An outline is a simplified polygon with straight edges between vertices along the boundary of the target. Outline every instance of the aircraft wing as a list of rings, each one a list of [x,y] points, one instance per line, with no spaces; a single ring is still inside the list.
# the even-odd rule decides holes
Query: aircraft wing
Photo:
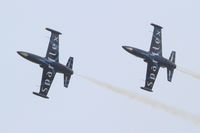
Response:
[[[162,44],[161,31],[162,27],[158,25],[154,24],[150,24],[155,27],[154,28],[151,44],[150,49],[150,53],[157,55],[163,56],[162,55]]]
[[[147,68],[146,76],[145,87],[141,87],[141,89],[142,89],[152,92],[152,89],[158,73],[160,66],[157,65],[159,64],[152,62],[150,63],[148,63]]]
[[[49,66],[49,67],[43,69],[42,79],[41,82],[40,91],[39,93],[35,92],[32,93],[35,94],[45,98],[48,98],[47,95],[49,91],[51,85],[55,76],[56,72],[55,72],[53,67]]]
[[[47,50],[46,57],[47,58],[52,61],[59,62],[59,36],[61,33],[57,31],[47,28],[45,29],[51,32],[51,35],[48,48]]]

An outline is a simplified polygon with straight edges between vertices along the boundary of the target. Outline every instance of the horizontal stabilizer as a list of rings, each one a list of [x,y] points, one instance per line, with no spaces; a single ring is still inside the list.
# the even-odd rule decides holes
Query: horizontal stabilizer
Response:
[[[174,69],[167,68],[167,78],[170,83],[172,80],[173,75],[174,71]],[[174,63],[175,63],[176,56],[176,52],[174,51],[172,51],[170,55],[169,60]]]
[[[68,88],[69,83],[71,78],[71,75],[67,74],[64,74],[64,87]]]
[[[171,69],[167,69],[167,78],[170,83],[172,80],[173,75],[174,71],[174,69],[170,70]]]
[[[151,88],[144,87],[140,87],[141,89],[151,92],[153,92]]]
[[[64,73],[64,87],[66,87],[67,88],[69,84],[71,77],[72,73]],[[73,57],[69,57],[68,61],[66,65],[66,67],[70,68],[72,71],[74,70],[72,70],[73,66]]]
[[[45,95],[40,93],[34,92],[32,93],[34,94],[41,97],[48,99],[50,98]]]
[[[58,31],[48,28],[45,29],[49,31],[50,31],[50,32],[58,34],[63,34]]]

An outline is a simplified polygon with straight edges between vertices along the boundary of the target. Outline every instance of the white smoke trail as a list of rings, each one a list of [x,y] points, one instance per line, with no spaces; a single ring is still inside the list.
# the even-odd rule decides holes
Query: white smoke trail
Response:
[[[194,124],[200,125],[200,117],[198,116],[196,116],[188,112],[182,110],[178,110],[177,108],[169,106],[165,104],[152,99],[146,96],[142,96],[134,93],[135,92],[130,92],[122,88],[116,87],[108,83],[103,82],[90,77],[85,76],[81,75],[77,75],[99,86],[103,87],[112,91],[128,97],[134,100],[136,100],[144,104],[163,111],[168,113],[174,116],[181,118],[185,120],[190,121]]]
[[[200,73],[195,72],[191,70],[178,66],[177,65],[177,70],[179,70],[181,72],[191,76],[197,79],[200,79]]]

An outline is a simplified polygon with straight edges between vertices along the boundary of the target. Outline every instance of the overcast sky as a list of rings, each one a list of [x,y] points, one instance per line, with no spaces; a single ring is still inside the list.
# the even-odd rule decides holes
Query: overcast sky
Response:
[[[160,69],[157,79],[154,86],[154,92],[150,93],[140,89],[140,86],[143,86],[146,75],[146,65],[142,60],[131,55],[121,48],[122,45],[127,45],[147,50],[149,50],[153,28],[150,24],[152,22],[161,25],[163,28],[162,32],[163,56],[168,58],[172,50],[177,51],[177,56],[176,61],[177,65],[192,70],[196,72],[200,72],[199,49],[200,51],[200,2],[197,0],[169,0],[165,1],[155,0],[101,0],[97,1],[93,0],[42,0],[8,0],[0,2],[0,21],[1,50],[0,54],[1,60],[1,74],[0,79],[1,83],[0,104],[1,108],[0,113],[0,132],[5,133],[53,133],[57,132],[64,133],[151,133],[159,132],[166,133],[172,132],[191,133],[200,133],[200,125],[196,125],[190,121],[172,115],[164,111],[153,108],[141,102],[113,92],[105,88],[91,83],[76,75],[72,76],[69,88],[64,88],[63,83],[63,75],[59,74],[56,75],[48,95],[51,98],[48,100],[38,97],[32,94],[33,90],[38,92],[41,80],[42,70],[39,66],[21,58],[16,52],[19,50],[33,53],[41,56],[45,56],[48,45],[50,33],[44,29],[48,27],[59,31],[63,33],[60,37],[60,62],[66,64],[69,56],[74,56],[74,72],[78,74],[82,74],[111,84],[115,86],[123,88],[138,95],[151,97],[154,100],[198,116],[200,116],[199,95],[200,95],[199,80],[175,70],[172,84],[168,82],[166,69]]]

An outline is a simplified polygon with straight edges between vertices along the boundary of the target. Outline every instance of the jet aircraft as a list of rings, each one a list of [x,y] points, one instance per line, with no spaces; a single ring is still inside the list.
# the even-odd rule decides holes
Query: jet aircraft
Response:
[[[174,51],[172,51],[170,56],[169,59],[164,58],[162,55],[162,42],[161,33],[162,27],[158,25],[151,23],[151,24],[154,28],[151,44],[150,49],[149,51],[146,51],[132,47],[128,46],[122,46],[126,51],[134,55],[143,59],[147,64],[146,78],[145,85],[146,86],[140,88],[143,89],[147,91],[152,92],[152,89],[158,73],[160,67],[167,68],[167,78],[170,83],[171,83],[174,70],[176,68],[175,59],[176,52]]]
[[[64,87],[66,87],[67,89],[72,73],[73,75],[73,69],[72,71],[73,63],[73,57],[69,57],[67,64],[65,65],[59,63],[59,36],[61,33],[52,29],[48,28],[45,29],[51,32],[51,35],[49,43],[49,44],[45,58],[31,53],[21,51],[17,51],[17,53],[26,59],[34,63],[39,64],[40,67],[43,68],[42,78],[41,82],[40,89],[39,93],[35,92],[32,93],[39,96],[40,96],[44,98],[49,98],[47,95],[49,91],[51,85],[53,81],[54,77],[57,72],[60,73],[64,74]]]

